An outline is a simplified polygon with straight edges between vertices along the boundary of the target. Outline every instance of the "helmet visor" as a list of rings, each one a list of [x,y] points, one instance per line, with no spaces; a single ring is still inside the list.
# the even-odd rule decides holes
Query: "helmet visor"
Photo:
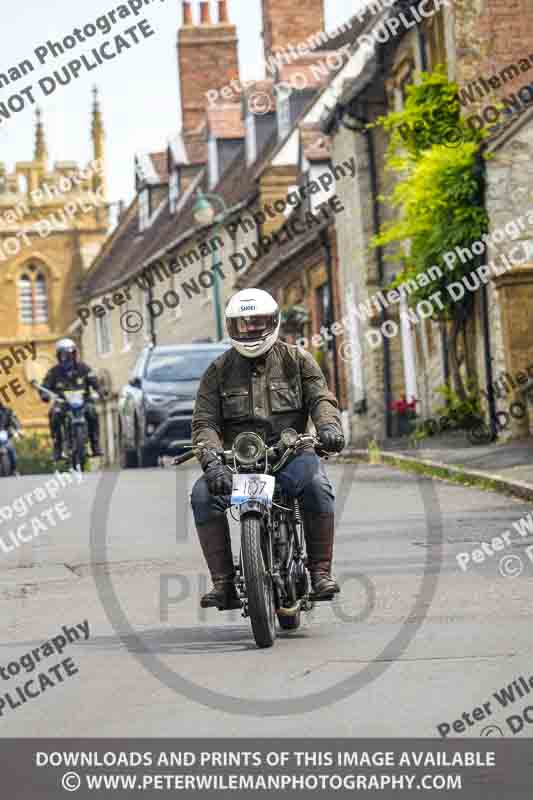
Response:
[[[70,347],[66,347],[64,348],[60,348],[57,353],[59,363],[63,366],[69,368],[76,364],[77,360],[77,349]]]
[[[274,314],[236,317],[228,318],[227,323],[228,333],[231,339],[242,342],[248,342],[259,341],[265,338],[271,334],[276,330],[279,320],[279,311]]]

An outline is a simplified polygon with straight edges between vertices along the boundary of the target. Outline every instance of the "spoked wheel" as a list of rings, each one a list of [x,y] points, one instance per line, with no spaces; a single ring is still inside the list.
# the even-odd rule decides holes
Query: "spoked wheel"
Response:
[[[72,434],[72,465],[75,470],[79,469],[83,472],[87,458],[85,432],[81,425],[77,425],[73,427]]]
[[[248,602],[248,608],[255,640],[258,647],[263,648],[271,647],[274,643],[276,636],[276,628],[275,601],[272,581],[267,572],[265,559],[262,547],[262,526],[260,516],[250,514],[241,519],[242,559]]]

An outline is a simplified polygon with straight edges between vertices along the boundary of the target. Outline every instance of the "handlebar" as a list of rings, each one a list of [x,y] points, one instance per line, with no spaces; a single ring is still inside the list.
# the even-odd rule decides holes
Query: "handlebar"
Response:
[[[195,449],[189,452],[175,458],[173,464],[176,466],[180,465],[196,457]]]
[[[29,382],[36,390],[47,395],[56,402],[64,404],[67,402],[66,399],[49,389],[39,384],[35,379]],[[94,399],[100,396],[91,389],[91,398]],[[86,391],[81,389],[80,389],[80,391]]]
[[[287,460],[290,454],[296,452],[304,446],[309,444],[313,446],[319,456],[327,458],[330,454],[324,449],[322,443],[319,438],[311,434],[300,434],[294,444],[286,447],[284,451],[279,448],[280,441],[274,445],[266,449],[266,455],[269,460],[281,455],[281,456],[276,466],[278,470]],[[190,451],[174,458],[173,465],[178,466],[194,458],[203,450],[208,446],[204,443],[199,443],[193,446]],[[223,450],[223,456],[226,463],[235,456],[232,450]]]

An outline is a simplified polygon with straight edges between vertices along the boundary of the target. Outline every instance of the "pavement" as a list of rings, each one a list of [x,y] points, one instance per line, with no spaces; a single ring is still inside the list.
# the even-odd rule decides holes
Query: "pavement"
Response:
[[[524,710],[532,701],[523,693],[505,706],[493,695],[522,676],[533,676],[531,617],[533,613],[533,535],[514,533],[514,523],[531,513],[531,505],[512,497],[414,475],[384,465],[327,463],[337,494],[336,572],[343,590],[336,604],[318,603],[295,633],[280,632],[273,649],[257,650],[248,621],[237,612],[201,611],[198,599],[207,586],[207,573],[193,525],[188,499],[197,468],[133,470],[88,474],[81,484],[62,488],[54,502],[62,502],[71,516],[48,524],[33,539],[0,555],[0,737],[57,736],[125,736],[422,737],[439,738],[439,731],[458,720],[459,736],[504,735],[531,736],[533,729]],[[0,512],[42,485],[52,476],[32,476],[3,480]],[[89,637],[73,635],[60,656],[49,652],[37,666],[24,656],[76,625],[80,632],[87,622]],[[28,522],[53,503],[45,499],[26,512],[18,502],[16,523]],[[505,531],[513,532],[503,552],[480,550],[481,543],[492,543]],[[14,522],[5,509],[0,522],[0,536],[9,544]],[[31,698],[24,701],[16,690],[31,680]],[[52,683],[35,683],[37,674],[46,674]],[[232,525],[234,552],[238,549],[238,530]],[[458,556],[470,562],[462,570]],[[70,659],[59,672],[56,663]]]
[[[406,460],[439,467],[449,467],[451,471],[476,478],[496,481],[501,491],[513,494],[527,500],[533,500],[533,436],[508,442],[498,442],[487,445],[471,445],[461,431],[437,437],[432,437],[413,445],[406,439],[391,439],[382,447],[385,463],[388,456],[394,455]],[[367,457],[367,451],[348,448],[344,455],[350,456]]]

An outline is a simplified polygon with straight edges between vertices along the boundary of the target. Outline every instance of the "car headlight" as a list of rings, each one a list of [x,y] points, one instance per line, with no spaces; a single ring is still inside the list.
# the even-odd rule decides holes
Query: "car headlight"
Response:
[[[166,395],[161,395],[147,394],[146,397],[147,402],[153,405],[161,405],[166,404],[173,401],[175,399]]]
[[[237,436],[233,444],[233,452],[236,459],[241,465],[251,465],[258,461],[265,453],[265,444],[259,435],[252,433],[243,432]]]

